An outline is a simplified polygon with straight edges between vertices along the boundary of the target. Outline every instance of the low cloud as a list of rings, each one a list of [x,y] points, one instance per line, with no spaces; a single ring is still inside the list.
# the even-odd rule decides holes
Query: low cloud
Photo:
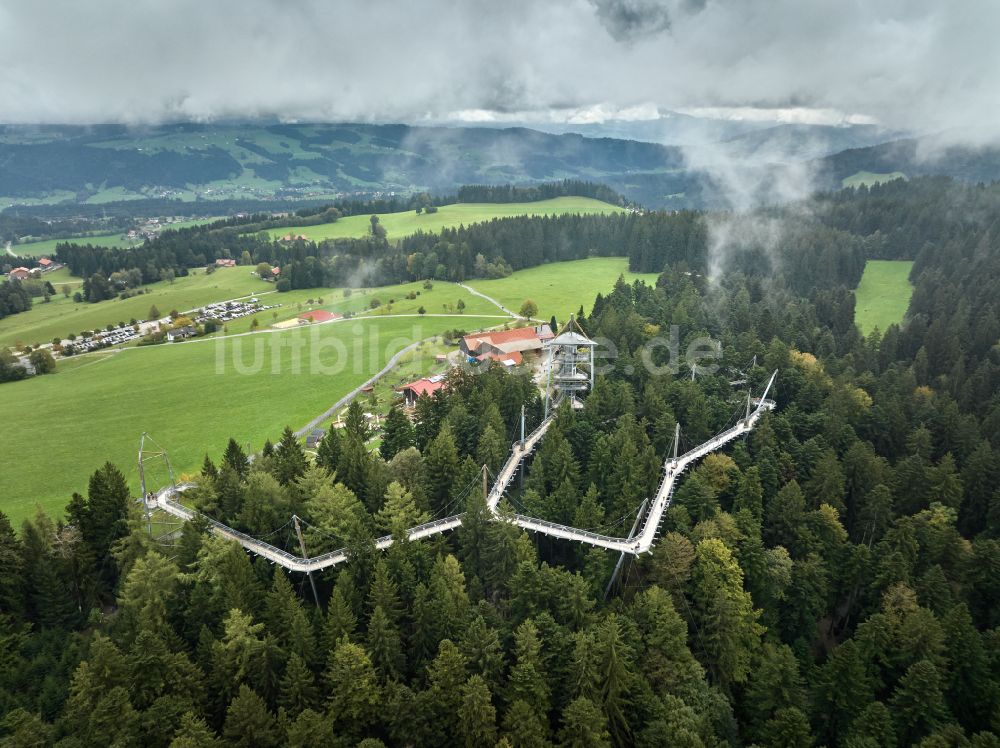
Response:
[[[169,4],[150,0],[53,0],[44,3],[14,2],[0,6],[0,120],[8,122],[148,122],[263,117],[291,120],[426,121],[468,111],[562,113],[644,107],[711,111],[832,112],[848,121],[876,121],[892,129],[948,133],[959,141],[972,129],[988,142],[1000,129],[994,82],[1000,69],[1000,48],[992,37],[1000,22],[1000,5],[992,0],[970,0],[952,5],[922,0],[846,3],[834,0],[576,0],[444,3],[439,0],[406,4],[375,0],[331,4],[316,0],[173,0]]]
[[[667,4],[658,0],[591,0],[601,23],[617,41],[632,41],[638,38],[654,35],[671,27],[671,14]]]

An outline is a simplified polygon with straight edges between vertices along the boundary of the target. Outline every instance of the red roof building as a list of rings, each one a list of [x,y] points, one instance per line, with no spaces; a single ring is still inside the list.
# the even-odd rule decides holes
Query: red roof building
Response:
[[[323,310],[312,310],[314,311],[305,312],[298,315],[298,319],[303,323],[307,322],[320,323],[341,319],[343,315],[338,313],[334,313]]]
[[[476,333],[464,336],[460,344],[462,352],[473,357],[490,352],[501,354],[507,354],[515,352],[538,351],[542,350],[542,342],[539,337],[538,333],[534,327],[526,327],[492,332]]]
[[[445,386],[445,375],[438,375],[427,378],[423,378],[397,388],[396,391],[401,392],[404,397],[404,402],[407,407],[413,407],[416,403],[417,399],[422,395],[432,396],[437,391]]]
[[[38,260],[39,265],[43,270],[49,268],[53,264],[51,260],[47,258],[43,257]]]
[[[23,280],[29,277],[30,272],[27,268],[23,267],[18,267],[12,269],[9,273],[8,277],[12,280]]]
[[[477,361],[495,360],[507,366],[513,366],[520,365],[523,361],[523,357],[521,353],[517,351],[509,353],[500,353],[490,350],[475,357]]]

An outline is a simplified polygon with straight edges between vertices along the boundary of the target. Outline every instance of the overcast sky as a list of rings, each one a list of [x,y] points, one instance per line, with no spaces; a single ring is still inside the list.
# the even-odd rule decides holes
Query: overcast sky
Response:
[[[998,0],[604,0],[415,0],[410,2],[371,0],[0,0],[0,122],[146,122],[263,116],[302,121],[335,120],[405,121],[504,118],[599,120],[616,116],[642,118],[670,108],[718,116],[759,116],[759,109],[774,109],[789,120],[873,122],[922,132],[976,126],[991,134],[1000,131],[1000,45],[993,39],[1000,25]]]

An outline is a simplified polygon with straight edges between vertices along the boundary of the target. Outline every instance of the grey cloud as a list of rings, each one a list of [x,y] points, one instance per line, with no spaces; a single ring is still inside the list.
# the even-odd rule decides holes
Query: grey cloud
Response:
[[[45,0],[0,2],[0,122],[145,122],[274,116],[291,120],[364,120],[423,121],[466,110],[538,111],[604,106],[612,110],[652,104],[663,109],[757,106],[780,108],[798,106],[871,116],[888,127],[921,132],[950,132],[961,138],[974,126],[980,138],[993,139],[1000,130],[996,91],[1000,49],[992,37],[1000,24],[1000,5],[993,0],[970,0],[948,5],[936,0],[877,0],[849,3],[838,0],[532,0],[398,3],[387,0],[211,0]]]
[[[602,23],[611,35],[619,41],[630,41],[639,37],[651,35],[669,29],[671,20],[669,11],[665,3],[654,0],[591,0]]]

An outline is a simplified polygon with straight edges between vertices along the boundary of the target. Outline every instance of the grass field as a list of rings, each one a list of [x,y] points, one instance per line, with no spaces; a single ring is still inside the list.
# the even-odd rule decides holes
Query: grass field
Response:
[[[4,445],[0,487],[0,507],[17,525],[39,507],[54,514],[61,512],[73,491],[84,491],[89,474],[107,459],[118,464],[137,488],[136,452],[141,432],[149,432],[168,452],[177,473],[197,469],[206,452],[218,459],[230,435],[258,450],[266,437],[276,440],[285,424],[297,429],[378,370],[392,354],[414,341],[456,326],[456,319],[448,317],[365,318],[280,332],[133,349],[78,358],[54,374],[6,384],[0,389],[0,406],[4,413],[4,433],[18,437]],[[471,328],[495,325],[498,319],[467,317],[459,322]],[[155,470],[149,480],[163,482],[165,476]]]
[[[82,244],[91,244],[96,246],[117,247],[137,246],[141,244],[141,240],[128,240],[120,233],[91,235],[59,239],[52,239],[13,245],[10,250],[16,255],[37,257],[44,256],[55,256],[56,244],[71,242]]]
[[[582,305],[586,313],[590,314],[596,294],[609,292],[620,275],[624,275],[628,283],[640,278],[653,286],[658,274],[641,274],[628,271],[628,262],[626,258],[616,257],[602,257],[544,265],[519,271],[506,278],[491,280],[471,280],[467,285],[495,299],[516,313],[525,299],[533,299],[539,307],[538,317],[546,319],[555,314],[561,324]]]
[[[897,179],[906,179],[907,175],[901,172],[883,173],[876,173],[865,171],[860,171],[850,176],[842,179],[842,187],[846,188],[850,187],[871,186],[876,184],[888,182]]]
[[[164,315],[174,309],[182,311],[217,301],[274,291],[274,285],[258,280],[247,267],[221,268],[209,276],[199,270],[172,283],[160,282],[148,285],[151,292],[123,300],[110,300],[96,304],[76,303],[61,294],[62,284],[69,284],[72,292],[81,281],[60,270],[46,276],[60,292],[47,303],[37,300],[33,310],[0,320],[0,346],[47,344],[53,339],[136,319],[146,319],[152,304]],[[533,298],[539,306],[539,315],[545,318],[555,314],[562,320],[582,303],[588,313],[596,293],[609,291],[620,273],[630,281],[640,276],[653,284],[657,275],[628,273],[625,258],[591,258],[523,270],[506,279],[469,281],[469,285],[517,311],[525,298]],[[281,304],[280,310],[268,310],[257,315],[259,324],[264,327],[305,310],[314,309],[356,313],[369,310],[373,298],[379,298],[380,306],[369,315],[417,313],[421,305],[428,314],[457,313],[457,301],[462,299],[467,315],[491,315],[499,313],[493,305],[451,283],[438,281],[430,292],[420,282],[375,289],[356,289],[345,299],[342,289],[309,289],[265,296],[261,302]],[[230,332],[249,331],[253,316],[232,322]],[[411,292],[419,294],[412,300],[404,298]],[[322,298],[323,304],[309,302]]]
[[[227,335],[175,344],[94,353],[59,361],[56,374],[0,386],[0,402],[7,434],[16,435],[3,449],[4,469],[0,471],[0,508],[18,523],[38,507],[59,514],[73,490],[85,490],[88,475],[106,459],[119,464],[136,486],[135,452],[141,432],[148,431],[167,449],[177,472],[196,469],[206,452],[217,458],[230,435],[258,449],[265,438],[276,439],[285,424],[299,428],[381,367],[392,354],[415,340],[453,329],[476,330],[507,322],[496,307],[453,283],[435,282],[430,290],[417,282],[376,289],[353,289],[346,298],[342,289],[313,289],[261,296],[261,302],[282,304],[281,308],[259,313],[261,332],[250,334],[252,316],[228,323]],[[156,293],[121,302],[82,305],[60,298],[29,312],[0,321],[0,343],[7,344],[14,333],[9,324],[19,318],[35,321],[20,328],[38,331],[89,328],[131,316],[129,302],[138,302],[135,316],[144,316],[153,302],[165,313],[172,307],[183,309],[274,288],[251,277],[247,268],[237,267],[154,285]],[[627,273],[625,258],[593,258],[527,269],[499,281],[470,281],[470,285],[516,310],[526,295],[536,300],[545,319],[555,312],[561,321],[582,304],[589,313],[596,293],[609,291],[620,274],[653,282],[656,276]],[[408,357],[377,391],[384,403],[391,396],[390,385],[442,368],[432,357],[446,349],[430,343]],[[275,332],[265,330],[272,323],[315,308],[360,314],[354,319]],[[346,369],[331,371],[334,360],[347,361]],[[455,314],[459,298],[466,304],[463,315]],[[59,305],[65,305],[62,316],[53,315]],[[378,298],[381,304],[372,311],[371,299]],[[44,342],[55,334],[39,335]],[[416,315],[422,305],[427,315]]]
[[[0,345],[48,343],[54,338],[136,319],[146,319],[151,306],[155,304],[163,316],[173,310],[184,311],[214,302],[255,294],[266,305],[278,304],[281,308],[268,310],[229,322],[228,333],[248,332],[254,318],[262,328],[313,309],[374,315],[417,313],[422,305],[427,314],[458,313],[458,299],[465,303],[464,315],[501,315],[494,305],[450,283],[438,282],[429,292],[420,283],[411,283],[381,288],[352,290],[349,297],[344,297],[342,289],[321,288],[276,293],[274,285],[260,281],[245,267],[218,270],[209,276],[201,272],[174,280],[173,284],[162,282],[147,286],[152,292],[121,301],[111,300],[96,304],[76,303],[58,293],[48,304],[38,300],[32,310],[0,320]],[[54,286],[60,291],[63,283],[72,282],[72,276],[56,277],[57,272],[50,274]],[[378,299],[380,304],[375,310],[371,309],[372,299]],[[418,294],[414,300],[405,298],[411,292]]]
[[[280,309],[268,310],[233,321],[227,326],[230,334],[249,331],[254,318],[258,318],[259,326],[263,328],[298,315],[302,312],[319,309],[334,312],[360,314],[366,317],[407,314],[417,315],[422,306],[428,315],[443,314],[457,314],[450,328],[464,328],[463,316],[502,316],[502,312],[489,302],[468,292],[452,283],[435,282],[431,290],[424,289],[422,283],[416,282],[378,288],[353,289],[346,298],[343,289],[316,289],[300,290],[261,297],[261,303],[282,305]],[[466,305],[461,313],[456,305],[460,298]],[[374,298],[379,300],[379,306],[373,309],[370,304]],[[418,294],[414,300],[405,298],[411,292]]]
[[[861,281],[855,292],[856,299],[855,322],[861,330],[866,335],[876,328],[885,331],[890,324],[901,322],[908,307],[913,290],[908,279],[913,263],[909,261],[868,260]]]
[[[416,215],[415,211],[381,214],[378,218],[387,231],[389,240],[402,238],[420,231],[437,232],[444,228],[449,228],[505,217],[528,215],[555,215],[571,213],[616,213],[623,209],[595,199],[580,197],[561,197],[548,200],[526,203],[491,203],[487,204],[467,203],[441,206],[436,213]],[[285,228],[271,231],[271,235],[276,238],[290,234],[303,235],[314,241],[336,238],[362,237],[370,231],[370,215],[358,215],[343,218],[333,223],[302,227]]]
[[[54,255],[57,244],[71,242],[82,244],[90,243],[96,246],[117,247],[137,246],[143,244],[143,239],[127,239],[123,232],[116,233],[85,235],[60,239],[52,239],[13,245],[10,251],[20,256],[28,256],[37,257]],[[216,217],[206,217],[166,223],[161,226],[165,229],[181,229],[213,222],[220,219]],[[108,199],[126,199],[122,196],[115,194]]]
[[[209,275],[200,270],[195,274],[176,279],[173,283],[161,282],[148,285],[151,292],[123,300],[111,300],[94,304],[76,303],[58,293],[48,304],[37,300],[32,310],[4,318],[0,322],[0,346],[9,346],[21,342],[29,345],[51,342],[52,338],[129,321],[133,318],[145,320],[152,305],[156,305],[160,312],[165,315],[173,309],[180,311],[204,305],[211,302],[274,290],[274,285],[260,280],[246,267],[220,269]],[[72,279],[67,274],[64,278],[55,278],[52,285]]]
[[[71,289],[75,289],[80,286],[82,286],[83,280],[80,278],[71,274],[68,268],[64,267],[57,270],[46,273],[42,277],[50,283],[51,283],[58,293],[62,293],[62,287],[67,286]]]

